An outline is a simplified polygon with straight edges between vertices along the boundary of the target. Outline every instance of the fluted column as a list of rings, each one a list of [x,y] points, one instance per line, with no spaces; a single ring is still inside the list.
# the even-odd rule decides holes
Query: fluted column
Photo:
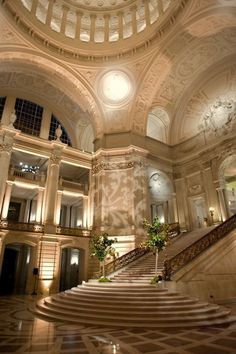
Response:
[[[69,7],[65,6],[63,6],[63,13],[62,17],[61,24],[60,32],[63,34],[65,34],[66,25],[67,21],[67,17],[69,9]]]
[[[220,206],[221,216],[222,221],[225,221],[226,220],[228,215],[227,214],[227,209],[225,197],[224,192],[222,188],[218,188],[217,190],[219,201]]]
[[[91,20],[90,31],[90,41],[94,41],[95,37],[95,29],[96,15],[92,14],[93,15],[90,15]]]
[[[55,221],[54,221],[56,225],[59,225],[60,223],[60,219],[61,205],[62,195],[62,191],[57,191],[56,209],[55,216]]]
[[[65,227],[70,227],[70,207],[71,209],[70,205],[66,205],[66,212],[65,223]]]
[[[83,227],[86,228],[88,227],[88,198],[87,196],[83,196]]]
[[[53,228],[50,228],[50,226],[55,225],[55,216],[57,204],[57,194],[59,178],[59,174],[61,159],[61,155],[62,149],[56,147],[53,151],[51,155],[47,172],[47,176],[45,193],[44,204],[44,221],[46,225],[49,225],[48,229],[52,229],[53,232]]]
[[[38,191],[37,199],[36,212],[36,221],[37,223],[41,223],[42,221],[42,210],[43,196],[44,190],[43,188],[39,188]]]
[[[2,116],[1,123],[3,125],[8,126],[10,123],[10,119],[11,115],[14,110],[15,104],[16,99],[15,96],[7,96],[5,103],[5,104]]]
[[[104,27],[104,41],[107,42],[109,41],[109,35],[110,25],[109,27],[110,21],[110,15],[106,14],[105,16],[104,14],[104,22],[105,20]]]
[[[150,24],[150,15],[149,4],[149,0],[144,0],[145,16],[146,27],[147,26],[151,25]]]
[[[162,0],[158,0],[158,4],[157,4],[159,15],[162,15],[164,11],[163,8],[163,4]]]
[[[38,0],[34,0],[32,1],[31,14],[34,15],[36,14],[36,12],[38,5]]]
[[[119,39],[123,39],[123,14],[124,13],[120,12],[118,14],[118,21],[119,21],[118,23],[118,27]]]
[[[83,14],[81,11],[76,11],[77,20],[76,24],[76,28],[75,37],[76,38],[80,39],[81,27],[81,22]]]
[[[4,201],[3,205],[1,218],[4,220],[6,220],[8,215],[9,206],[10,202],[12,189],[13,183],[14,182],[7,181],[7,183],[6,188]]]
[[[8,174],[10,163],[13,144],[13,138],[15,134],[12,130],[4,129],[0,131],[0,212],[2,209],[3,201],[5,192],[6,182],[8,178]]]
[[[136,14],[137,8],[136,6],[132,6],[131,10],[132,12],[132,33],[135,34],[137,33],[137,23]]]
[[[45,24],[49,26],[51,25],[52,16],[53,12],[54,0],[50,0],[49,3],[47,13],[46,20]]]

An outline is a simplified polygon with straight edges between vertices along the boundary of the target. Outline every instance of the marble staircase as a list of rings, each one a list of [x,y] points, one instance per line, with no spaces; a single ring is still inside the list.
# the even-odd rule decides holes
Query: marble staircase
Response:
[[[33,311],[42,318],[55,321],[56,320],[73,323],[78,323],[110,326],[131,327],[175,328],[178,327],[184,328],[204,326],[221,325],[229,323],[236,320],[233,316],[230,316],[230,311],[215,304],[210,304],[165,288],[165,281],[156,285],[151,285],[150,281],[154,274],[154,267],[155,257],[150,253],[148,253],[122,270],[117,273],[113,274],[111,283],[100,283],[96,280],[93,280],[61,293],[47,297],[39,301],[36,307]],[[203,234],[198,232],[194,234],[189,234],[175,240],[168,248],[168,256],[172,256],[183,249],[185,245],[194,241]],[[158,273],[161,274],[162,270],[163,261],[166,256],[166,252],[161,252],[159,256]]]
[[[233,320],[229,315],[230,311],[222,308],[215,304],[208,304],[178,293],[169,291],[165,288],[146,284],[123,284],[114,282],[101,284],[93,282],[88,282],[66,291],[41,300],[37,304],[35,311],[40,317],[49,320],[56,320],[73,323],[77,323],[129,327],[153,327],[158,328],[193,327],[225,324]]]

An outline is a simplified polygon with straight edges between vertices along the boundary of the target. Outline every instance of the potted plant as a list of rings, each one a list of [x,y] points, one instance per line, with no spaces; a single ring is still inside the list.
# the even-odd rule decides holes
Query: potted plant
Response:
[[[165,248],[168,242],[168,233],[169,225],[165,223],[161,223],[158,217],[155,217],[152,224],[150,223],[145,219],[144,219],[143,223],[144,227],[147,231],[147,233],[148,239],[141,245],[151,250],[155,256],[155,276],[151,279],[151,284],[155,284],[162,280],[161,276],[157,274],[158,262],[158,253]]]
[[[116,239],[109,239],[107,233],[105,233],[101,235],[95,235],[92,240],[92,254],[90,255],[97,257],[97,258],[100,262],[102,266],[102,275],[99,279],[99,282],[111,282],[111,280],[105,276],[105,259],[107,255],[112,254],[114,253],[114,249],[112,246],[113,243],[116,242]]]

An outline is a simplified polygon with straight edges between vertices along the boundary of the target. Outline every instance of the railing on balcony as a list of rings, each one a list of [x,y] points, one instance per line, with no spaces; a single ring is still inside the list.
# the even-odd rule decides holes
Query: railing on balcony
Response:
[[[40,224],[33,223],[15,222],[5,220],[1,220],[0,225],[0,229],[11,230],[18,231],[37,232],[43,232],[44,230],[44,225]]]
[[[170,280],[171,276],[178,271],[184,266],[186,265],[207,249],[218,241],[222,239],[226,236],[233,230],[236,228],[236,214],[215,228],[198,240],[172,258],[164,262],[164,276],[166,280]]]
[[[40,173],[36,173],[26,172],[19,169],[13,168],[11,168],[10,171],[10,175],[12,178],[17,177],[15,178],[20,178],[33,181],[45,181],[46,177],[45,175]]]
[[[86,237],[90,237],[91,233],[91,230],[87,229],[79,228],[72,228],[57,226],[56,233],[59,234],[67,235],[72,236]]]

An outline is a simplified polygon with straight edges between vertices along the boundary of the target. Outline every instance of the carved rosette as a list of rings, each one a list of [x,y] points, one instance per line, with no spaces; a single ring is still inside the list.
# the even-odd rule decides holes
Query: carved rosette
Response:
[[[50,161],[51,166],[58,165],[60,164],[61,160],[61,154],[56,153],[58,152],[54,152],[51,154]]]
[[[0,146],[0,153],[5,152],[9,154],[11,154],[13,148],[13,144],[6,143],[2,143]]]

